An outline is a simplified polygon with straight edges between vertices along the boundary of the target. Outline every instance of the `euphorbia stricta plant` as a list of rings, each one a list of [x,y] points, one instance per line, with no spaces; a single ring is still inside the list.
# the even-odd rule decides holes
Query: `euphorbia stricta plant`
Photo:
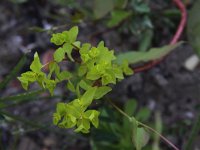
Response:
[[[120,80],[124,79],[124,75],[132,75],[133,73],[132,69],[128,67],[128,62],[124,61],[121,65],[114,62],[116,58],[113,51],[104,46],[104,42],[101,42],[95,47],[88,43],[82,43],[79,41],[77,41],[78,29],[77,25],[68,31],[65,31],[61,33],[57,33],[52,35],[51,42],[60,47],[54,52],[54,59],[47,64],[49,69],[48,74],[42,71],[43,66],[37,53],[35,53],[33,61],[30,66],[30,70],[24,73],[18,78],[21,82],[23,88],[27,90],[30,83],[36,82],[44,89],[46,89],[53,95],[57,84],[67,79],[67,89],[76,94],[76,99],[72,100],[68,103],[58,103],[57,106],[56,111],[53,115],[53,123],[59,127],[64,128],[69,128],[76,127],[75,131],[78,132],[88,133],[92,123],[96,127],[98,127],[99,121],[98,117],[100,112],[96,110],[91,110],[88,108],[94,100],[97,100],[101,98],[106,94],[112,90],[109,84],[115,84]],[[61,70],[59,63],[66,60],[73,62],[77,64],[77,71],[73,74],[67,70]],[[78,52],[80,58],[73,58],[72,55],[73,51]]]
[[[102,40],[96,47],[91,45],[90,43],[82,43],[77,41],[78,29],[76,25],[69,30],[61,33],[52,34],[51,41],[52,43],[58,46],[53,55],[53,60],[43,65],[41,62],[37,52],[34,55],[34,59],[30,66],[30,71],[21,74],[21,77],[18,77],[24,89],[27,90],[30,84],[36,82],[38,83],[40,87],[49,91],[52,96],[57,85],[57,84],[61,82],[67,81],[67,89],[75,94],[75,99],[72,100],[68,99],[69,103],[59,102],[56,107],[56,111],[53,115],[53,124],[61,128],[74,128],[75,132],[89,133],[91,124],[97,128],[99,124],[99,116],[100,112],[98,110],[90,109],[89,107],[93,102],[94,100],[98,100],[112,90],[111,85],[116,83],[121,80],[123,80],[125,75],[132,75],[134,70],[129,67],[129,63],[145,62],[163,57],[164,56],[180,44],[169,45],[162,48],[155,48],[151,49],[147,52],[128,52],[124,54],[121,54],[116,57],[114,54],[114,50],[110,50],[105,46]],[[129,120],[133,129],[133,137],[132,135],[133,142],[137,150],[139,150],[147,144],[149,136],[146,130],[151,131],[157,134],[176,150],[178,149],[169,141],[153,129],[137,120],[132,116],[130,116],[117,107],[115,104],[110,101],[108,102]],[[68,70],[62,70],[59,64],[63,61],[69,61],[77,65],[76,69],[73,73]],[[48,67],[48,72],[43,71],[44,67]]]

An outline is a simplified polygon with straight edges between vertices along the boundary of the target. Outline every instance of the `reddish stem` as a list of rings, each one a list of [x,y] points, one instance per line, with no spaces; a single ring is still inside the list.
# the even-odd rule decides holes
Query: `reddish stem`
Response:
[[[173,0],[173,1],[180,10],[181,12],[181,20],[178,27],[176,32],[171,41],[170,44],[174,44],[177,43],[177,42],[179,39],[181,35],[186,24],[187,16],[187,12],[185,7],[181,0]],[[164,60],[165,57],[162,58],[158,60],[152,61],[148,63],[143,66],[140,66],[133,69],[135,73],[136,73],[148,70],[160,63],[160,62]]]
[[[181,35],[186,24],[187,18],[187,14],[185,6],[182,2],[181,0],[173,0],[173,1],[177,6],[180,10],[181,12],[181,20],[175,35],[174,36],[170,43],[171,44],[175,44],[179,39]]]

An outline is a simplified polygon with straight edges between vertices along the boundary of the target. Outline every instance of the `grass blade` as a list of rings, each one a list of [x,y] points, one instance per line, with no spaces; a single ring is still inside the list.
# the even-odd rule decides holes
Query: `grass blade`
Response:
[[[8,83],[15,77],[16,77],[17,74],[25,64],[27,60],[26,56],[24,55],[17,64],[12,70],[0,84],[0,89],[2,89],[7,86]]]
[[[41,93],[45,91],[42,89],[43,90],[39,90],[28,92],[25,93],[12,96],[11,96],[0,98],[0,102],[11,101],[19,101],[29,99],[36,96]]]

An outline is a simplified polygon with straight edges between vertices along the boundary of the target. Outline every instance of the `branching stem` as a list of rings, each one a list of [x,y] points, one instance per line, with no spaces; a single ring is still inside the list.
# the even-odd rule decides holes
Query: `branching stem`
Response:
[[[141,122],[137,120],[138,124],[139,125],[156,134],[162,139],[169,145],[175,149],[173,150],[179,150],[175,145],[162,135],[158,132],[152,128]],[[131,119],[132,118],[117,106],[110,100],[108,100],[111,105],[118,111],[123,115],[129,119],[130,121]]]

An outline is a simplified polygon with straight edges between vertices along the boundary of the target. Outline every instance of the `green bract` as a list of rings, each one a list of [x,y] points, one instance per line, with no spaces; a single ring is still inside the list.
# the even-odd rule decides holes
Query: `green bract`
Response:
[[[90,128],[91,124],[97,128],[99,123],[99,118],[98,120],[99,112],[96,110],[92,110],[88,109],[88,108],[94,100],[100,99],[106,94],[112,90],[109,86],[111,84],[116,84],[117,81],[124,79],[124,74],[129,75],[133,74],[133,70],[128,67],[128,62],[125,62],[120,65],[113,62],[116,58],[113,51],[104,46],[104,42],[100,42],[97,47],[92,46],[88,43],[81,44],[80,42],[76,40],[78,32],[78,27],[72,27],[69,31],[65,31],[61,33],[57,33],[52,35],[51,42],[59,46],[55,52],[53,56],[54,60],[44,65],[41,64],[40,59],[37,53],[35,53],[33,61],[30,66],[30,71],[25,72],[18,78],[22,84],[23,88],[27,90],[30,83],[37,82],[42,89],[47,89],[53,96],[54,90],[56,87],[57,83],[67,80],[67,89],[76,94],[76,99],[68,103],[57,103],[56,111],[53,115],[53,123],[59,127],[64,128],[69,128],[76,127],[75,131],[78,132],[88,133]],[[70,73],[69,71],[60,69],[59,63],[64,60],[66,60],[74,62],[78,64],[77,73]],[[43,73],[42,68],[48,64],[49,73]],[[72,52],[75,51],[79,53],[78,58],[72,58]]]

